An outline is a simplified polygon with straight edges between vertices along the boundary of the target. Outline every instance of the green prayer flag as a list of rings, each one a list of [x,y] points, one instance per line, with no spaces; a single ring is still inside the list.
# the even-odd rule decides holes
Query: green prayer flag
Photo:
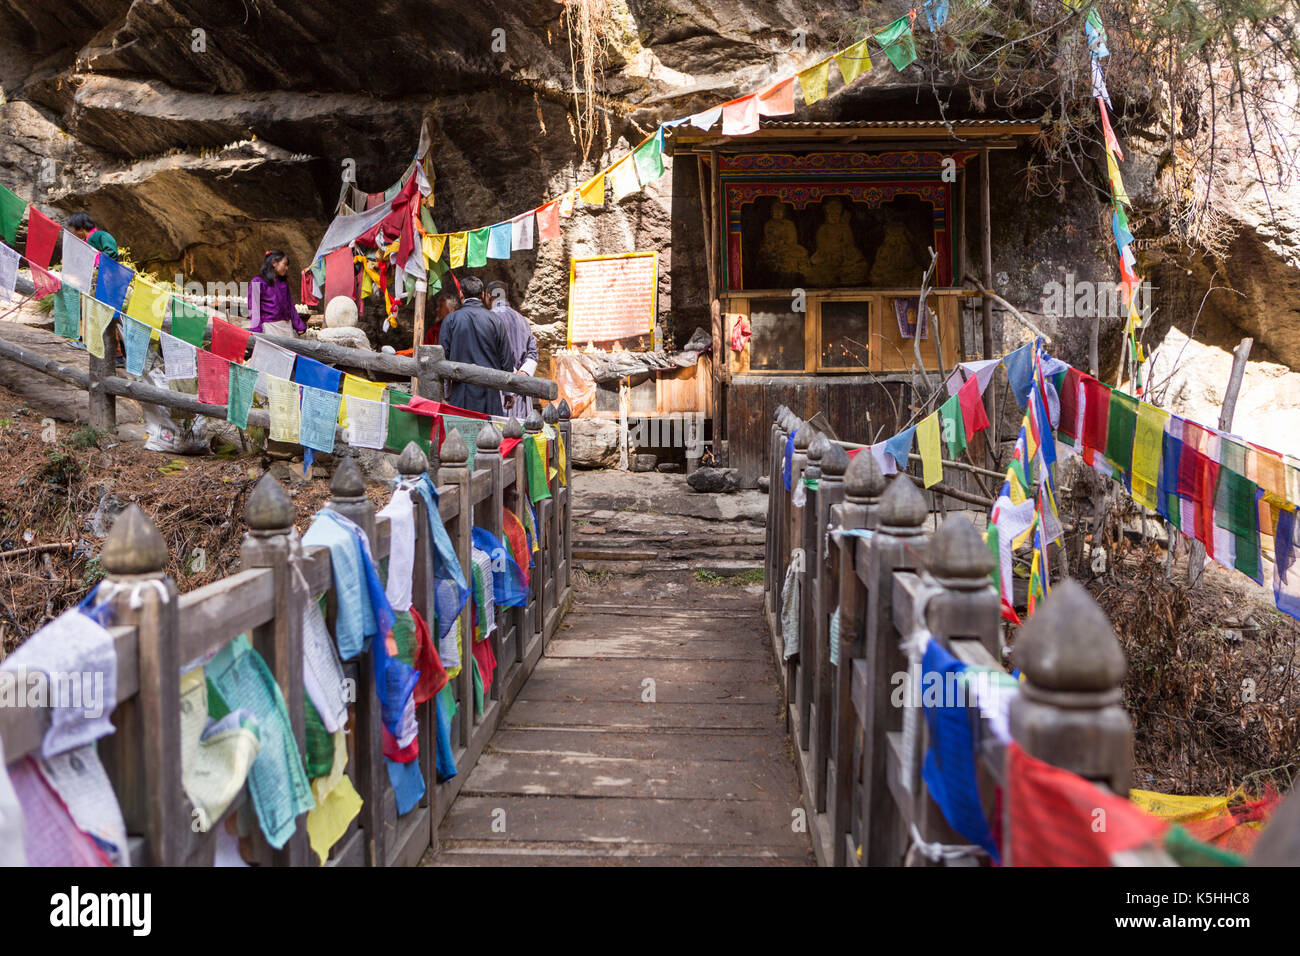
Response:
[[[450,721],[456,714],[458,710],[454,687],[455,681],[448,681],[439,692],[439,701],[446,712],[447,720]]]
[[[474,693],[474,708],[476,716],[481,717],[484,712],[484,691],[482,679],[478,668],[477,659],[471,656]]]
[[[1133,446],[1137,420],[1137,399],[1116,389],[1112,389],[1110,395],[1105,456],[1116,469],[1122,472],[1127,485],[1131,480]]]
[[[874,34],[875,38],[881,45],[886,55],[897,70],[902,70],[917,59],[909,15],[904,15]]]
[[[80,337],[81,308],[80,291],[65,282],[54,294],[54,333],[72,340]]]
[[[431,455],[430,442],[430,429],[432,418],[398,410],[397,406],[410,403],[411,397],[409,393],[390,387],[387,394],[390,407],[388,416],[387,447],[400,453],[410,441],[414,441],[427,455]]]
[[[939,409],[941,422],[941,435],[947,446],[949,460],[955,460],[967,447],[964,418],[957,395],[953,394]]]
[[[394,621],[392,633],[397,649],[396,655],[401,662],[411,667],[415,666],[418,642],[413,618],[409,611],[394,612]]]
[[[546,465],[537,447],[533,436],[525,435],[523,442],[525,453],[525,461],[530,499],[533,503],[551,497],[546,472]]]
[[[16,239],[18,227],[26,210],[28,203],[0,184],[0,235],[9,246],[16,248],[17,244]]]
[[[435,224],[428,206],[421,202],[420,205],[420,222],[426,234],[433,235],[438,234],[438,230]]]
[[[1257,581],[1261,579],[1259,548],[1258,505],[1259,492],[1256,484],[1224,463],[1219,468],[1217,489],[1215,497],[1215,524],[1231,533],[1235,539],[1235,552],[1234,567]]]
[[[633,158],[641,183],[645,184],[662,176],[665,170],[662,153],[662,130],[660,129],[653,137],[642,144],[634,151]]]
[[[171,334],[198,348],[202,348],[208,324],[208,314],[201,309],[173,295],[171,302]]]
[[[468,240],[466,258],[466,266],[472,268],[483,267],[488,259],[486,255],[491,225],[468,233]]]
[[[309,696],[304,695],[306,773],[309,780],[329,775],[333,767],[334,751],[333,737],[325,728],[321,719]]]
[[[448,414],[443,414],[442,418],[444,429],[453,429],[460,432],[468,451],[467,466],[472,473],[475,466],[477,441],[479,433],[485,425],[490,424],[487,421]]]
[[[231,362],[229,366],[227,416],[227,420],[241,429],[247,428],[248,415],[253,402],[255,385],[259,374],[257,369]]]

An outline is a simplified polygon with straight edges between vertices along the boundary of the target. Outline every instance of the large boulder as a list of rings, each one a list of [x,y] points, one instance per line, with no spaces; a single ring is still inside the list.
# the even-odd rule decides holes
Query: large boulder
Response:
[[[580,468],[607,468],[617,466],[620,460],[619,447],[619,431],[617,423],[609,420],[593,418],[580,418],[571,421],[572,434],[567,452],[574,466]]]

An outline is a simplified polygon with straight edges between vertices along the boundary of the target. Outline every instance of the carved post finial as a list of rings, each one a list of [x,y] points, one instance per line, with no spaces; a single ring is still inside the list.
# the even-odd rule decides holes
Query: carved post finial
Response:
[[[567,400],[562,398],[559,402],[557,407],[558,411],[559,419],[563,421],[571,419],[572,415],[571,409]]]
[[[529,433],[540,433],[542,429],[543,419],[536,409],[532,409],[529,413],[524,422],[524,430]]]
[[[355,458],[347,457],[340,460],[330,483],[331,497],[336,498],[356,498],[363,497],[365,493],[365,482],[359,466]]]
[[[479,432],[476,441],[476,446],[479,452],[495,453],[499,451],[503,436],[494,423],[488,422]]]
[[[517,438],[522,438],[523,434],[523,423],[517,418],[507,418],[502,427],[502,435],[504,439]]]
[[[559,422],[559,413],[557,405],[554,402],[546,406],[542,413],[542,418],[545,423],[553,425]]]
[[[954,589],[969,590],[981,588],[988,584],[994,565],[992,555],[980,534],[966,517],[955,513],[946,518],[930,541],[927,564],[930,571],[943,584]]]
[[[116,518],[105,542],[101,557],[101,564],[106,572],[115,575],[131,575],[163,572],[168,559],[168,550],[165,542],[152,519],[137,504],[131,504]]]
[[[249,528],[255,532],[282,532],[293,526],[296,516],[295,508],[280,482],[267,472],[258,481],[245,506],[245,520]]]
[[[812,427],[806,422],[802,422],[795,432],[795,450],[806,453],[816,433]]]
[[[885,479],[874,457],[868,449],[862,449],[852,458],[845,475],[845,484],[846,496],[856,504],[866,504],[878,498],[885,491],[886,485]]]
[[[428,457],[415,441],[409,441],[399,456],[396,465],[398,471],[402,476],[414,477],[424,473],[429,469]]]
[[[850,463],[848,456],[844,449],[837,442],[828,442],[827,447],[821,457],[821,471],[829,478],[840,479],[845,475]]]
[[[463,437],[458,429],[448,429],[447,437],[443,440],[440,450],[440,460],[442,465],[452,467],[464,465],[468,462],[468,449]]]
[[[924,523],[928,511],[924,497],[908,475],[900,472],[890,483],[881,497],[878,510],[881,530],[898,531],[918,531]],[[864,450],[857,456],[870,455],[869,450]]]

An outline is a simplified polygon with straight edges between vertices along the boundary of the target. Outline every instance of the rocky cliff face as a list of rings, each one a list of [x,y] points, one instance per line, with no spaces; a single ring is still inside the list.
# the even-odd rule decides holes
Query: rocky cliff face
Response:
[[[500,221],[582,181],[663,119],[721,101],[845,42],[859,25],[880,25],[903,12],[906,5],[835,0],[715,0],[614,0],[601,87],[609,105],[585,163],[573,129],[569,38],[561,0],[482,0],[473,4],[423,0],[70,0],[56,5],[0,0],[0,127],[0,181],[54,212],[88,209],[128,247],[135,262],[158,273],[219,282],[247,279],[270,246],[288,250],[296,267],[305,267],[334,209],[344,162],[351,159],[360,188],[379,191],[392,183],[411,159],[423,117],[432,120],[438,226],[457,229]],[[578,214],[561,242],[483,271],[512,280],[545,341],[562,338],[569,256],[653,248],[661,250],[661,305],[672,337],[683,341],[708,313],[699,261],[672,261],[673,245],[699,242],[695,170],[679,168],[637,197]],[[1072,183],[1064,200],[1026,200],[1021,174],[1031,146],[993,158],[994,263],[1000,292],[1043,324],[1067,359],[1086,365],[1087,325],[1044,308],[1049,282],[1116,279],[1108,222],[1089,183]],[[1289,294],[1296,281],[1297,233],[1243,215],[1240,245],[1218,279],[1229,278],[1245,296],[1218,296],[1207,322],[1229,337],[1240,327],[1255,332],[1273,359],[1300,366],[1300,342]],[[939,115],[916,66],[901,74],[884,64],[800,115],[800,120]],[[1157,281],[1173,295],[1166,319],[1179,324],[1214,268],[1167,257]],[[1103,364],[1113,368],[1123,320],[1103,320]],[[1141,158],[1125,166],[1138,199],[1153,164]],[[409,332],[380,339],[399,345]],[[1023,333],[1007,327],[1008,346]]]

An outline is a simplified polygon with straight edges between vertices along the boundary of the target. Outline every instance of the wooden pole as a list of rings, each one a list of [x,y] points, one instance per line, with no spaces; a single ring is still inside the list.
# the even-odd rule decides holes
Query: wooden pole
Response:
[[[109,323],[103,330],[102,346],[104,354],[102,358],[89,354],[88,424],[93,428],[109,431],[114,430],[116,423],[116,400],[114,394],[107,390],[106,385],[107,381],[115,377],[116,342],[113,323]]]
[[[413,356],[417,353],[423,342],[425,331],[425,319],[427,292],[427,284],[423,281],[418,283],[414,296],[414,311]],[[411,394],[418,394],[419,383],[418,374],[411,379]]]
[[[1234,350],[1232,368],[1218,422],[1218,430],[1226,432],[1231,430],[1237,401],[1248,358],[1253,344],[1253,338],[1245,337]],[[1204,544],[1196,540],[1192,540],[1188,559],[1187,578],[1189,587],[1198,587],[1202,580],[1206,555]]]
[[[981,247],[983,263],[983,285],[985,290],[991,290],[993,286],[993,274],[991,240],[990,181],[989,149],[981,148]],[[983,300],[982,335],[982,358],[989,359],[994,357],[992,327],[992,301],[986,294]]]

